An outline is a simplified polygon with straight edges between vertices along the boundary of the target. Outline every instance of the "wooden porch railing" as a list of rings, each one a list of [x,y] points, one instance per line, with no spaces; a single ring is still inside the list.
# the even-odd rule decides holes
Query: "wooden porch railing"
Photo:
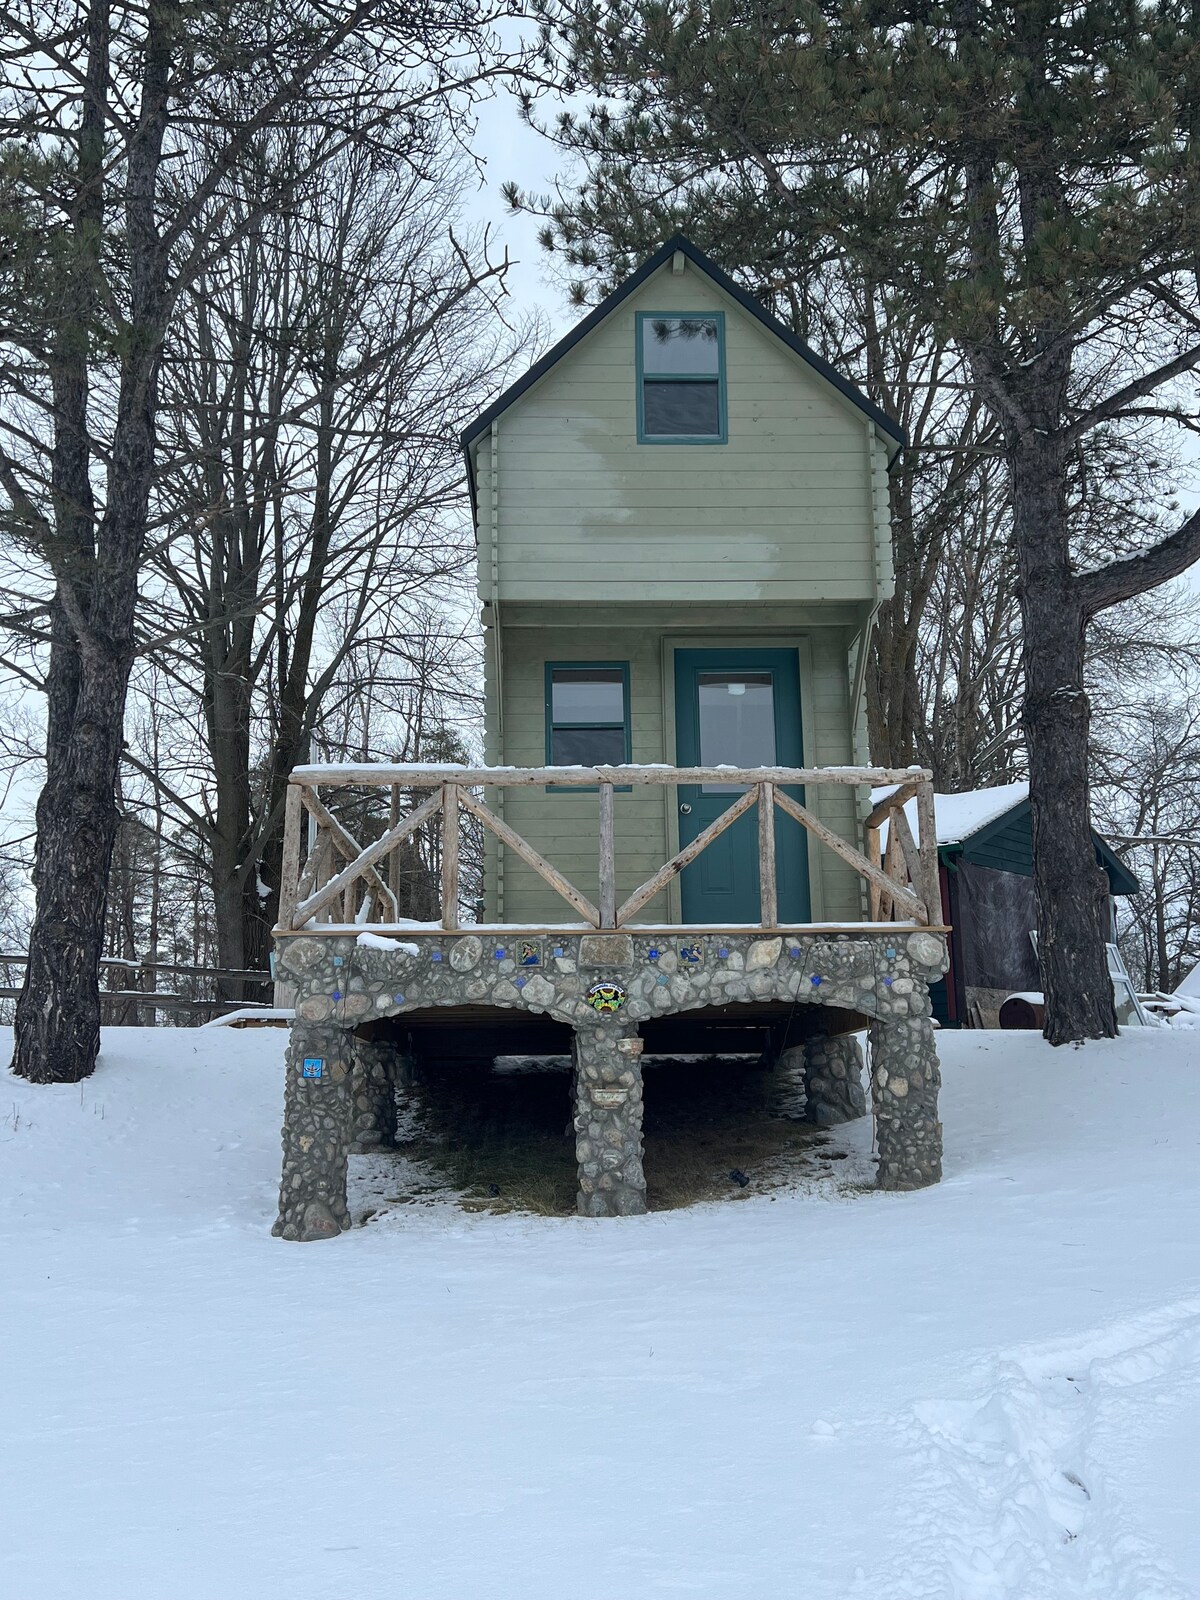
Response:
[[[761,926],[776,927],[778,911],[774,818],[776,809],[795,820],[866,880],[870,922],[906,919],[924,925],[941,923],[931,774],[920,768],[678,768],[663,766],[500,768],[410,765],[330,765],[298,768],[291,775],[286,807],[279,933],[293,933],[310,926],[320,914],[341,911],[336,926],[397,922],[399,904],[384,871],[388,857],[423,827],[440,818],[441,928],[460,929],[459,885],[460,829],[465,817],[472,817],[536,872],[591,928],[621,929],[737,819],[757,806]],[[618,905],[614,797],[616,787],[700,785],[707,783],[746,785],[729,807]],[[598,904],[578,889],[478,795],[480,789],[548,786],[598,789]],[[878,787],[897,786],[865,819],[865,854],[785,791],[793,787]],[[363,848],[318,796],[318,787],[380,787],[390,790],[389,825],[380,838]],[[401,817],[400,794],[427,791],[426,797]],[[902,807],[915,798],[918,829],[915,839]],[[310,843],[302,866],[304,812],[310,816]],[[890,823],[886,848],[881,852],[881,830]]]

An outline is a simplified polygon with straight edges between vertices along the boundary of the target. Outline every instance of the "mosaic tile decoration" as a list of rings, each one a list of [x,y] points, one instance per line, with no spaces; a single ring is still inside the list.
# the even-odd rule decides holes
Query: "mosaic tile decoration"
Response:
[[[613,1014],[626,1004],[627,996],[626,990],[622,985],[610,982],[596,982],[588,989],[584,997],[587,1003],[600,1015]]]

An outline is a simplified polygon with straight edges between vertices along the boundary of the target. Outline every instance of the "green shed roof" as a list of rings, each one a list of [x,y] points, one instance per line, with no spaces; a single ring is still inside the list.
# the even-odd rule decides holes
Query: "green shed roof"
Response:
[[[1030,803],[1027,794],[1001,814],[992,818],[954,842],[939,843],[939,856],[947,862],[960,858],[994,870],[1031,876],[1033,871],[1032,827]],[[1094,828],[1092,835],[1098,861],[1108,876],[1111,893],[1116,896],[1131,896],[1141,891],[1139,881]]]

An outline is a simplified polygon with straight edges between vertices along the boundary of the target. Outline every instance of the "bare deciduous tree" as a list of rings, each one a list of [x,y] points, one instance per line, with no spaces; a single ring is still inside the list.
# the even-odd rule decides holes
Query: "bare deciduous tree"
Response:
[[[4,386],[20,401],[2,419],[0,481],[8,497],[7,533],[49,570],[46,777],[37,812],[36,905],[24,991],[17,1008],[14,1069],[37,1081],[75,1081],[93,1070],[99,1039],[99,970],[109,869],[119,815],[115,794],[128,682],[138,648],[135,623],[150,531],[164,347],[184,299],[256,222],[253,210],[235,222],[226,203],[228,187],[270,133],[301,123],[321,130],[300,167],[278,173],[272,204],[297,194],[341,151],[364,144],[417,171],[436,148],[448,111],[506,69],[486,6],[467,0],[361,0],[333,11],[303,0],[184,6],[172,0],[21,0],[0,10],[5,87],[0,103],[3,202],[14,240],[0,261],[0,320]]]

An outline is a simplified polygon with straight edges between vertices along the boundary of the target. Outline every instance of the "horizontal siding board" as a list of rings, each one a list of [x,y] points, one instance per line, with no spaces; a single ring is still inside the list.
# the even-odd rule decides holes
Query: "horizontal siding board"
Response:
[[[779,574],[778,581],[794,583],[805,578],[828,583],[859,582],[868,570],[867,563],[829,551],[807,566],[801,560],[773,563],[751,545],[740,558],[705,541],[689,541],[682,537],[678,543],[629,540],[614,548],[607,558],[592,558],[581,550],[576,564],[591,584],[606,574],[606,560],[616,560],[619,552],[627,569],[611,579],[626,585],[653,580],[656,572],[673,573],[684,563],[690,575],[679,582],[698,583],[732,583],[761,582],[768,571]],[[637,559],[641,565],[641,572],[629,569],[629,563]],[[559,582],[553,574],[537,581]],[[509,569],[501,562],[501,573]]]
[[[649,475],[645,485],[628,479],[618,484],[600,474],[586,474],[568,488],[556,476],[546,475],[545,486],[529,483],[529,502],[523,513],[523,524],[561,520],[561,513],[578,511],[583,494],[597,511],[625,508],[650,527],[667,512],[711,511],[712,495],[725,489],[722,473],[697,472],[689,475],[685,484],[665,485]],[[836,525],[851,521],[856,526],[869,502],[856,483],[847,484],[831,471],[828,482],[781,483],[775,479],[745,488],[739,497],[738,512],[773,513],[761,520],[784,520],[805,530],[828,523]],[[515,487],[510,477],[505,486],[511,494]],[[510,528],[506,544],[516,530]]]
[[[848,577],[837,579],[799,579],[773,582],[770,586],[771,598],[792,598],[799,600],[828,599],[832,601],[848,601],[869,598],[871,593],[867,578]],[[708,580],[682,579],[670,585],[670,592],[682,600],[703,601],[718,597],[733,601],[752,600],[763,597],[764,584],[718,573]],[[595,586],[573,580],[548,578],[544,580],[523,580],[521,588],[525,597],[543,601],[575,601]],[[668,586],[631,577],[628,581],[606,580],[606,592],[611,599],[635,601],[645,598],[649,589],[666,590]]]
[[[661,494],[656,504],[647,504],[631,490],[628,495],[595,495],[582,504],[578,495],[573,500],[563,496],[561,505],[531,504],[524,513],[520,529],[512,528],[498,549],[502,559],[525,540],[543,538],[528,531],[548,526],[560,530],[587,525],[589,521],[619,518],[634,527],[651,532],[659,528],[684,525],[715,540],[728,540],[731,531],[740,535],[745,528],[758,526],[791,529],[797,538],[818,539],[824,528],[836,529],[843,540],[847,528],[858,528],[868,502],[856,501],[852,493],[839,497],[837,504],[819,507],[801,502],[803,492],[750,495],[720,523],[713,521],[711,497],[699,486],[691,486],[686,492]],[[864,548],[864,557],[870,559],[870,551]]]

